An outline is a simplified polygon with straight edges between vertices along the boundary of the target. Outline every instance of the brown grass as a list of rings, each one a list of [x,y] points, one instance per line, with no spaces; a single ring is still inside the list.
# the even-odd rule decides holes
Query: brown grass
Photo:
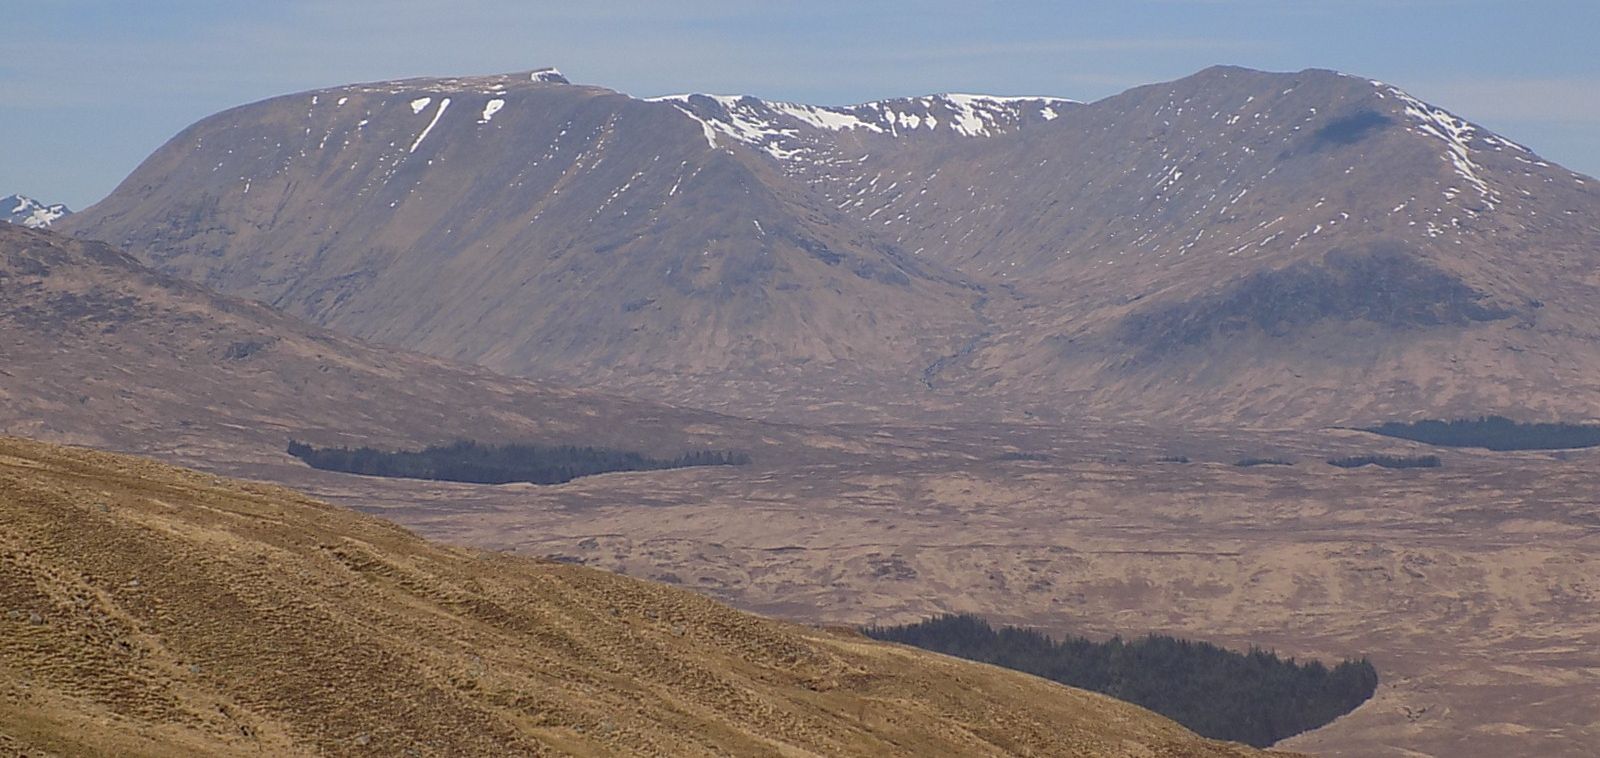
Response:
[[[1249,748],[1200,739],[1170,721],[1123,703],[1003,670],[740,613],[689,592],[578,567],[431,545],[392,525],[273,487],[226,480],[133,458],[0,437],[0,755],[357,754],[388,755],[1039,755],[1218,756],[1254,754]]]

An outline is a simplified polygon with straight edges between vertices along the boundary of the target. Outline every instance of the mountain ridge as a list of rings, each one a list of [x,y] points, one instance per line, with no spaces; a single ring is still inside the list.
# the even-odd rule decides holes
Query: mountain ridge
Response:
[[[734,447],[758,457],[773,444],[788,447],[787,455],[803,454],[794,432],[720,416],[567,387],[510,379],[475,366],[450,364],[431,357],[370,345],[311,325],[251,301],[217,295],[197,285],[148,269],[120,250],[47,231],[0,224],[0,333],[5,336],[6,364],[0,374],[0,432],[145,454],[225,472],[263,466],[301,468],[283,449],[292,437],[330,445],[372,445],[402,448],[460,440],[599,446],[670,457],[701,449]]]
[[[73,213],[65,204],[46,204],[32,198],[18,194],[13,194],[0,199],[0,210],[5,214],[0,216],[0,222],[19,225],[30,228],[48,228],[56,221]]]
[[[585,85],[537,83],[515,76],[414,80],[318,90],[227,111],[187,129],[137,170],[117,193],[65,223],[72,232],[124,244],[150,263],[225,291],[258,298],[338,330],[516,374],[583,382],[680,404],[780,418],[893,404],[902,413],[970,407],[1004,415],[1061,414],[1064,398],[1098,416],[1273,426],[1385,421],[1397,415],[1592,415],[1600,392],[1589,380],[1600,356],[1581,335],[1600,332],[1588,267],[1600,233],[1600,195],[1586,178],[1548,163],[1518,144],[1376,81],[1319,69],[1284,74],[1219,67],[1082,104],[1043,98],[906,98],[827,108],[732,96],[687,95],[644,100]],[[1145,339],[1176,317],[1192,339]],[[1294,292],[1327,289],[1330,295],[1303,307]],[[1473,380],[1440,379],[1465,362]],[[1353,365],[1336,354],[1366,344]],[[1580,394],[1554,391],[1576,379]]]

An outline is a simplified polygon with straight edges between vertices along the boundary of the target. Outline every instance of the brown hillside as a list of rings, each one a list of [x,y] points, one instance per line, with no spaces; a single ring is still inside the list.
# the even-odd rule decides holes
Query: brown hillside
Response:
[[[780,168],[756,154],[710,149],[701,127],[673,106],[548,78],[509,75],[378,83],[282,97],[225,112],[194,125],[153,157],[76,230],[147,256],[146,262],[227,293],[255,298],[336,330],[518,375],[591,381],[670,375],[683,396],[719,397],[714,383],[772,372],[788,388],[871,378],[915,387],[915,376],[880,367],[923,364],[959,344],[973,292],[935,275],[781,175]]]
[[[351,85],[276,98],[213,115],[172,138],[102,202],[60,222],[62,229],[122,246],[152,265],[229,293],[258,298],[327,327],[512,374],[579,381],[682,404],[817,421],[822,401],[848,406],[831,418],[854,418],[875,404],[985,411],[974,399],[1033,412],[1283,428],[1497,412],[1520,417],[1592,418],[1600,406],[1600,314],[1594,252],[1600,241],[1600,187],[1501,136],[1380,82],[1318,70],[1281,74],[1219,67],[1082,105],[1051,99],[941,95],[834,108],[700,95],[641,100],[600,88],[512,75]]]
[[[431,545],[388,523],[329,506],[283,489],[216,478],[139,459],[4,438],[0,448],[0,753],[80,755],[273,754],[468,755],[508,754],[1229,756],[1256,751],[1200,739],[1170,721],[1120,702],[999,669],[749,616],[688,592],[577,567]]]
[[[284,463],[283,447],[291,436],[324,444],[412,447],[461,438],[607,446],[672,455],[698,448],[741,449],[762,458],[762,450],[790,435],[777,428],[598,393],[497,376],[485,370],[393,349],[381,349],[309,324],[253,302],[224,296],[146,268],[118,250],[40,230],[0,224],[0,432],[58,442],[161,455],[178,462],[216,469],[244,462]]]

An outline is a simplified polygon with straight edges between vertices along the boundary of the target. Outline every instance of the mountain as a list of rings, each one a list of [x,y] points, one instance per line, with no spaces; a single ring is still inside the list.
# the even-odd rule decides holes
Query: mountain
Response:
[[[0,222],[20,225],[31,228],[47,228],[60,219],[72,213],[64,204],[46,205],[26,196],[13,194],[0,199]]]
[[[291,318],[257,303],[222,296],[149,269],[105,244],[77,240],[47,231],[0,224],[0,432],[126,451],[140,451],[211,468],[263,464],[301,467],[283,452],[289,438],[313,440],[320,444],[409,448],[461,439],[593,445],[671,455],[704,448],[745,450],[757,455],[785,437],[784,431],[709,414],[502,377],[476,367],[451,365],[430,357],[368,345]]]
[[[187,129],[148,159],[108,199],[64,222],[72,233],[115,242],[164,270],[269,303],[341,331],[521,375],[584,381],[659,399],[754,414],[850,416],[895,407],[1271,426],[1316,426],[1426,416],[1592,417],[1600,403],[1600,280],[1591,275],[1600,243],[1600,200],[1594,181],[1552,165],[1522,146],[1383,83],[1322,70],[1276,73],[1219,67],[1085,104],[1062,99],[945,94],[829,108],[735,96],[683,95],[641,100],[546,73],[364,84],[282,97],[220,113]]]
[[[1204,740],[1162,717],[1125,703],[998,668],[740,613],[692,593],[584,568],[431,545],[390,524],[265,485],[226,480],[132,458],[0,437],[0,630],[0,752],[25,755],[645,755],[863,755],[1245,756],[1261,754],[1241,745]]]
[[[590,381],[671,376],[682,400],[729,380],[749,380],[764,371],[792,386],[843,386],[867,376],[891,384],[897,376],[879,367],[931,361],[958,341],[975,293],[956,278],[930,271],[783,177],[762,153],[711,149],[700,125],[670,103],[652,103],[538,73],[359,85],[278,98],[205,119],[162,148],[74,231],[113,242],[163,269],[229,293],[252,297],[341,331],[519,374]]]
[[[1600,199],[1595,182],[1550,164],[1519,145],[1381,83],[1321,70],[1278,75],[1222,66],[1173,83],[1142,87],[1063,114],[1060,119],[997,142],[965,143],[963,155],[916,163],[892,156],[863,169],[916,189],[861,204],[857,215],[895,218],[900,243],[1005,292],[987,302],[994,331],[962,360],[945,365],[939,380],[1017,397],[1079,399],[1092,410],[1187,420],[1309,425],[1420,414],[1457,416],[1501,407],[1520,415],[1593,417],[1600,406],[1598,281],[1592,274],[1600,244]],[[835,182],[829,196],[845,199],[852,184]]]

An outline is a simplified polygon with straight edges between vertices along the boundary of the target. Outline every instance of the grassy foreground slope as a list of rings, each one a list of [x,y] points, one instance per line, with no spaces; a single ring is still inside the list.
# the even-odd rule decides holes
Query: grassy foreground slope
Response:
[[[1201,739],[1166,719],[1125,703],[996,668],[744,614],[684,591],[584,568],[429,544],[392,525],[267,485],[225,480],[140,459],[0,437],[0,755],[204,755],[237,754],[504,755],[508,754],[1233,756],[1257,754],[1249,748]]]

